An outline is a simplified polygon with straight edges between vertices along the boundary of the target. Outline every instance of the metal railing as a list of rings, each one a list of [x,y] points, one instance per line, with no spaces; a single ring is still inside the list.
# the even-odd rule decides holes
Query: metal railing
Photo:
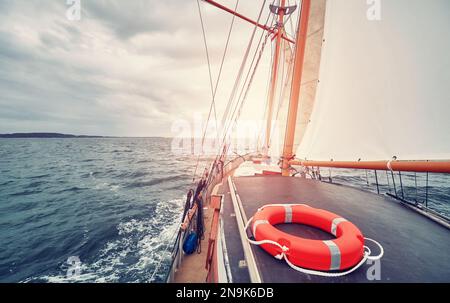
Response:
[[[429,214],[447,223],[450,223],[450,174],[441,173],[419,172],[384,170],[372,170],[359,168],[341,168],[312,166],[310,167],[305,167],[297,173],[307,175],[311,178],[324,182],[349,185],[376,193],[380,195],[385,194],[415,209]]]
[[[434,190],[446,188],[448,192],[441,194],[441,199],[447,197],[450,204],[450,178],[448,162],[410,161],[405,162],[397,161],[349,162],[291,161],[292,165],[300,166],[304,169],[298,171],[298,174],[308,175],[313,179],[331,183],[345,184],[371,191],[380,195],[385,194],[440,223],[448,227],[450,226],[450,205],[448,206],[449,212],[445,213],[436,207],[438,199],[434,195]],[[210,166],[207,185],[202,192],[205,204],[209,203],[210,197],[215,187],[219,184],[234,170],[245,161],[251,160],[255,153],[249,153],[243,156],[239,155],[226,163],[220,169],[216,162]],[[165,281],[170,282],[174,281],[176,272],[182,262],[184,254],[182,246],[194,220],[191,220],[186,231],[180,229],[171,251],[172,260]],[[447,180],[440,186],[432,186],[432,182],[443,178]],[[433,173],[426,171],[430,169]],[[347,174],[342,172],[347,170]]]
[[[168,283],[173,282],[175,278],[175,274],[181,263],[184,255],[183,252],[182,247],[187,235],[188,235],[187,230],[188,232],[191,228],[194,220],[190,220],[188,228],[185,230],[180,229],[177,236],[175,241],[171,250],[171,257],[170,270],[168,271],[164,280]],[[181,221],[180,224],[181,226]]]
[[[202,193],[203,197],[205,197],[205,204],[209,203],[212,192],[216,186],[222,182],[226,176],[227,176],[240,165],[245,161],[251,159],[252,153],[241,156],[240,154],[223,165],[223,168],[219,169],[213,163],[210,169],[208,183],[205,187]],[[189,231],[191,228],[194,220],[190,220],[188,228],[184,230],[180,229],[176,239],[171,250],[171,259],[170,270],[168,271],[164,280],[169,283],[174,281],[176,272],[179,269],[183,259],[184,255],[182,248],[185,239],[188,233],[185,231]]]

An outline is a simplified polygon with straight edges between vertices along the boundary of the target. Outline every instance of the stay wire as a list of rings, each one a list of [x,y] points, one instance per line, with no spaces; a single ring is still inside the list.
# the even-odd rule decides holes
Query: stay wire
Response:
[[[234,109],[230,117],[229,122],[224,133],[222,143],[219,150],[224,149],[226,143],[226,139],[230,130],[238,119],[243,105],[245,101],[252,82],[258,65],[262,56],[267,40],[271,33],[267,33],[262,46],[260,50],[260,46],[264,36],[264,32],[262,32],[248,71],[236,104],[235,103]],[[250,41],[248,45],[246,54],[247,58],[252,45],[253,40],[256,32],[257,26],[255,25]],[[264,1],[257,22],[259,23],[266,1]],[[266,25],[270,18],[270,14],[266,21]],[[226,147],[226,152],[228,152],[230,146]],[[255,60],[256,60],[256,64],[254,66]],[[259,54],[257,61],[256,59]]]
[[[234,85],[230,98],[227,105],[227,109],[224,114],[223,120],[227,120],[229,114],[229,110],[234,102],[239,85],[250,53],[258,25],[257,27],[256,23],[251,36],[245,53],[237,76]],[[228,123],[224,123],[224,126],[227,125],[227,127],[224,127],[223,138],[216,155],[215,162],[219,159],[220,155],[226,154],[229,148],[229,145],[225,152],[226,139],[228,134],[228,131],[235,115],[236,111],[239,106],[239,98],[238,101],[234,106],[234,109]],[[262,33],[253,57],[252,63],[249,68],[249,73],[250,73],[252,66],[257,55],[261,44],[262,39],[264,36],[264,31]],[[267,0],[264,0],[256,22],[259,23]],[[270,15],[268,15],[265,25],[267,25],[270,19]],[[246,83],[244,82],[244,88]]]
[[[213,86],[212,74],[210,61],[209,50],[207,43],[205,28],[203,18],[201,11],[199,0],[197,0],[197,5],[201,24],[204,44],[206,53],[209,74],[212,97],[211,106],[210,107],[207,122],[203,133],[202,142],[202,148],[203,150],[204,143],[209,122],[211,115],[211,111],[214,110],[215,121],[216,125],[216,135],[219,140],[219,130],[217,122],[217,115],[216,110],[215,99],[221,77],[226,56],[228,49],[229,43],[234,25],[235,19],[235,15],[233,15],[224,50],[218,75],[215,86]],[[195,178],[197,173],[198,168],[200,159],[200,155],[198,155],[196,164],[195,169],[193,175],[193,182],[195,182]],[[238,5],[240,0],[236,0],[235,10],[237,10]]]

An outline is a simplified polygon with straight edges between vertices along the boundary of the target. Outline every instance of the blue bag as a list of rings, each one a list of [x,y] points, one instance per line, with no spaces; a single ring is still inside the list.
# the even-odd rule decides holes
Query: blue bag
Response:
[[[196,250],[198,241],[198,237],[196,233],[192,231],[187,237],[185,240],[185,242],[183,244],[183,251],[188,255],[192,254]]]

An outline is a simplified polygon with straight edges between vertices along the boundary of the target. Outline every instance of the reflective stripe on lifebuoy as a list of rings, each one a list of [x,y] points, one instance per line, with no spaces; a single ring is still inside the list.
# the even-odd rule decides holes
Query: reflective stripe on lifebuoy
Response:
[[[265,207],[258,211],[253,218],[252,223],[252,231],[256,241],[270,240],[288,248],[286,254],[290,262],[297,266],[305,268],[324,271],[337,270],[344,270],[352,267],[359,263],[363,257],[364,251],[364,238],[360,230],[353,224],[340,216],[322,209],[318,209],[305,205],[275,205]],[[303,224],[319,228],[335,236],[336,239],[324,241],[320,240],[314,240],[302,238],[288,234],[274,227],[275,225],[284,223],[294,223]],[[275,245],[268,243],[260,246],[274,257],[281,253],[281,249]]]

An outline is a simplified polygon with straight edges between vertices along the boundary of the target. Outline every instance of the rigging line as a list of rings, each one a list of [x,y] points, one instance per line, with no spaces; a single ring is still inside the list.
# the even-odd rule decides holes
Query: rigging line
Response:
[[[268,114],[269,100],[270,86],[273,70],[269,69],[268,75],[268,79],[266,85],[266,94],[265,98],[264,111],[262,119],[260,128],[258,132],[258,146],[257,148],[259,153],[260,144],[259,146],[260,141],[261,143],[261,148],[262,146],[261,137],[264,131],[264,122]],[[274,46],[275,45],[271,44],[271,48],[270,65],[268,66],[273,66],[274,54]],[[275,14],[273,14],[272,20],[271,24],[274,24],[275,20]]]
[[[250,39],[243,59],[241,65],[237,78],[234,85],[232,93],[228,102],[226,112],[224,113],[223,120],[229,115],[229,109],[233,102],[236,97],[236,93],[238,89],[239,84],[242,77],[247,60],[251,50],[258,25],[257,27],[256,23]],[[225,152],[226,139],[229,127],[232,123],[230,118],[230,122],[223,135],[223,139],[220,145],[214,161],[215,164],[221,155],[228,153],[229,145]],[[261,36],[257,45],[253,59],[251,64],[249,68],[249,73],[252,66],[255,58],[258,53],[259,46],[261,45],[261,40],[264,35],[265,31],[262,31]],[[258,24],[260,20],[267,0],[264,0],[260,11],[258,17],[257,22]],[[239,98],[237,102],[231,118],[233,117],[237,107],[239,104]],[[265,24],[266,26],[268,23],[271,15],[268,14]],[[214,169],[214,165],[211,165],[210,169],[212,170]],[[269,37],[270,33],[267,33],[267,37]],[[211,173],[210,175],[208,178],[211,178]],[[245,80],[244,86],[246,82]]]
[[[240,117],[242,109],[244,105],[251,87],[258,66],[264,50],[265,45],[269,36],[270,35],[267,35],[265,40],[256,63],[252,74],[249,82],[245,91],[244,97],[242,98],[240,106],[237,114],[235,118],[233,123],[235,124]],[[268,98],[266,98],[266,108],[264,116],[266,116],[268,109]],[[261,136],[262,132],[262,127],[259,135]],[[272,49],[272,54],[273,52],[273,47]],[[271,76],[271,73],[268,74]],[[260,126],[264,127],[264,125]],[[250,74],[250,69],[249,72]]]
[[[202,27],[203,36],[207,58],[210,81],[212,92],[212,102],[211,106],[214,105],[214,111],[216,126],[216,132],[217,140],[219,140],[219,129],[217,123],[217,116],[216,112],[215,99],[217,92],[227,52],[235,20],[236,15],[233,15],[224,50],[218,75],[214,89],[212,87],[212,74],[211,70],[209,54],[207,45],[205,29],[204,28],[204,24],[199,3],[199,0],[197,0],[197,4]],[[202,149],[203,147],[207,129],[211,113],[211,107],[210,109],[207,122],[205,126],[205,129],[202,140]],[[197,161],[196,167],[194,173],[194,179],[195,181],[195,176],[197,172],[200,156],[199,154]],[[237,10],[240,0],[236,0],[235,10]]]
[[[284,60],[282,62],[282,78],[280,82],[280,90],[278,103],[278,107],[275,119],[275,121],[277,121],[279,116],[280,110],[284,102],[283,100],[285,97],[285,89],[286,91],[288,84],[289,86],[289,80],[290,70],[292,63],[292,57],[289,61],[289,63],[287,67],[287,70],[285,70],[286,49],[286,45],[284,44],[285,45],[283,51]],[[286,35],[290,35],[285,30],[287,22],[290,22],[292,29],[292,23],[293,25],[292,18],[293,14],[290,14],[287,19],[283,22],[283,25],[280,30],[284,30],[283,31]],[[271,147],[274,124],[273,126],[273,122],[271,126],[272,131],[270,132],[269,145]],[[290,44],[287,44],[287,48],[288,47],[291,52],[292,50]],[[286,83],[284,83],[285,72],[287,74]],[[287,5],[290,6],[290,2],[291,1],[287,0]]]
[[[210,85],[211,92],[212,96],[212,101],[211,103],[207,121],[204,132],[202,140],[202,147],[204,144],[204,140],[205,138],[208,125],[211,115],[212,111],[214,111],[215,118],[216,122],[216,130],[217,128],[217,117],[216,112],[215,97],[213,79],[210,60],[209,50],[207,42],[206,33],[202,14],[199,0],[197,0],[198,11],[200,19],[203,37],[203,39],[205,50],[208,68],[209,73]]]
[[[236,96],[237,88],[242,77],[243,71],[245,67],[257,29],[257,26],[255,25],[249,42],[236,80],[234,85],[233,90],[227,105],[227,109],[224,115],[223,120],[229,115],[229,108],[233,102]],[[225,149],[226,140],[229,127],[232,123],[230,118],[230,122],[226,130],[223,134],[223,139],[221,144],[216,155],[214,162],[218,162],[217,161],[221,155],[227,155],[230,146]],[[258,53],[258,50],[261,43],[262,38],[264,35],[265,31],[262,31],[255,53],[253,57],[252,63],[249,68],[249,73],[252,66],[255,58]],[[259,13],[257,23],[259,23],[267,0],[264,0]],[[231,117],[231,119],[234,115],[237,107],[239,103],[239,98]],[[266,26],[268,23],[271,15],[268,14],[265,24]],[[212,165],[210,170],[214,169],[214,165]],[[271,36],[267,32],[267,37]],[[211,173],[209,177],[211,177]],[[274,0],[273,3],[276,1]]]
[[[215,161],[218,159],[221,154],[225,155],[229,152],[230,145],[226,146],[226,140],[230,127],[234,124],[233,119],[235,115],[236,111],[239,106],[239,99],[235,106],[227,127],[225,133],[224,131],[222,143],[219,148]],[[248,57],[253,42],[257,27],[255,26],[250,40],[243,61],[244,67]],[[254,55],[245,81],[243,86],[243,90],[248,78],[248,74],[249,74],[253,65],[255,58],[258,53],[259,47],[261,44],[262,37],[264,36],[264,32],[262,32]],[[261,57],[266,43],[270,33],[267,33],[263,46],[260,52],[260,56],[258,59],[258,64]],[[266,0],[265,0],[261,8],[260,12],[258,16],[258,23],[261,18],[264,6],[265,6]],[[269,14],[266,20],[265,24],[267,25],[269,21],[271,15]],[[241,79],[236,79],[235,85],[239,83]],[[255,65],[255,73],[257,65]],[[241,102],[241,110],[243,104]],[[235,121],[237,120],[237,116],[234,120]],[[227,116],[230,114],[226,112]],[[252,81],[254,74],[253,72]],[[248,93],[249,86],[247,90]],[[239,76],[242,77],[242,75]],[[235,96],[232,97],[235,98]]]
[[[208,68],[210,84],[210,86],[212,97],[211,103],[209,111],[207,120],[203,134],[202,141],[202,150],[204,145],[204,141],[206,134],[210,118],[211,118],[212,111],[214,110],[214,112],[216,123],[216,131],[217,129],[217,121],[214,90],[213,80],[210,61],[209,51],[206,36],[205,28],[199,0],[197,0],[197,4],[200,21],[202,30],[203,39],[205,50]],[[193,182],[195,182],[195,179],[199,163],[200,157],[198,154],[197,161],[193,175]]]
[[[262,142],[261,138],[264,131],[264,122],[268,113],[269,94],[270,90],[270,84],[272,76],[272,71],[273,70],[269,69],[268,76],[266,84],[266,94],[265,99],[264,110],[261,122],[262,122],[258,132],[257,145],[258,152],[259,152],[260,144],[261,142],[261,148],[262,146]],[[273,54],[274,52],[273,45],[271,45],[271,62],[270,66],[273,66]],[[274,16],[273,19],[275,18]]]
[[[261,49],[262,50],[259,50],[259,46],[264,35],[262,35],[258,44],[259,44],[257,48],[253,57],[252,62],[250,66],[242,88],[239,96],[238,101],[235,106],[229,123],[226,130],[224,138],[224,142],[226,140],[226,136],[228,132],[237,119],[236,112],[238,108],[242,108],[243,107],[239,105],[242,104],[242,96],[246,86],[248,82],[249,77],[252,70],[253,64],[258,53],[260,53],[260,57],[261,57],[262,53],[263,50],[269,36],[270,35],[266,35],[266,38]],[[254,67],[255,68],[257,67],[257,63]],[[259,61],[260,58],[257,60]]]
[[[294,32],[295,32],[293,28],[292,16],[294,15],[294,12],[287,16],[289,17],[285,19],[283,23],[283,27],[284,29],[286,25],[289,21],[291,26],[291,31]],[[287,37],[292,38],[290,39],[295,40],[295,37],[286,31],[284,31]],[[291,7],[290,1],[288,0],[287,3],[288,8],[290,5]]]
[[[228,33],[224,50],[222,58],[216,83],[213,94],[213,98],[215,99],[220,81],[226,56],[228,49],[229,44],[235,21],[236,17],[237,16],[233,14],[230,26]],[[217,116],[216,119],[216,138],[218,142],[219,140],[219,129],[217,125]],[[233,11],[237,11],[239,4],[240,0],[237,0]]]
[[[228,116],[227,112],[229,111],[230,103],[231,100],[233,95],[233,92],[235,88],[233,86],[232,94],[229,99],[224,113],[222,117],[221,123],[221,127],[223,127],[227,114]],[[228,48],[228,46],[230,39],[231,34],[233,27],[234,21],[236,17],[236,15],[233,15],[233,17],[229,32],[228,33],[227,44],[226,42],[225,48],[224,57],[223,59],[225,59],[225,54]],[[239,0],[237,0],[236,5],[234,10],[237,11]],[[224,60],[222,60],[221,67],[220,65],[220,70],[222,70],[223,66]],[[216,141],[218,142],[220,141],[219,134]],[[216,85],[216,94],[217,92],[217,87]],[[217,86],[219,83],[217,81]],[[220,78],[216,79],[219,80],[219,79]],[[239,72],[238,75],[239,77]]]
[[[242,106],[243,108],[243,103],[246,99],[255,75],[260,62],[267,40],[269,36],[267,35],[265,40],[259,53],[259,56],[255,64],[253,71],[247,85],[247,88],[241,101],[241,106],[240,110],[241,112]],[[238,116],[237,119],[239,118]],[[240,111],[239,113],[240,114]]]
[[[264,36],[264,32],[262,32],[258,42],[257,47],[253,56],[252,61],[251,63],[241,90],[238,100],[242,100],[242,96],[249,79],[250,75],[251,75],[252,67],[256,69],[257,65],[259,62],[253,67],[256,57],[259,53],[258,62],[261,58],[263,52],[268,39],[271,33],[267,33],[264,41],[261,47],[261,43]],[[270,18],[270,14],[266,20],[266,24]],[[273,23],[275,19],[275,15],[273,15],[272,20]],[[272,54],[273,52],[273,46],[272,48]],[[260,45],[261,49],[259,50]]]
[[[222,119],[222,125],[225,125],[231,108],[234,103],[236,96],[236,95],[240,81],[241,81],[245,66],[246,63],[248,58],[248,53],[249,55],[248,49],[247,49],[244,55],[244,57],[240,67],[234,84],[224,113]]]
[[[260,54],[258,59],[255,65],[254,69],[247,86],[246,91],[242,100],[241,101],[240,107],[237,114],[236,118],[234,119],[233,126],[236,123],[240,116],[243,105],[244,105],[248,95],[248,93],[250,89],[258,66],[264,50],[264,48],[269,37],[269,35],[266,35],[266,38],[263,45],[261,51],[258,53]],[[230,146],[228,146],[227,149],[228,152]]]
[[[217,93],[218,87],[220,80],[224,64],[231,36],[233,30],[234,24],[236,17],[237,16],[233,14],[232,20],[230,26],[227,38],[225,47],[220,66],[219,71],[214,92],[214,97]],[[240,0],[237,0],[236,3],[234,10],[237,11],[237,10]]]
[[[289,21],[291,29],[291,34],[295,33],[294,22],[293,23],[294,18],[290,18]],[[290,1],[288,0],[289,5],[290,3]]]
[[[289,21],[291,29],[291,34],[295,33],[294,25],[293,20],[293,18],[290,18]],[[290,7],[290,0],[288,0],[288,4]]]
[[[283,25],[283,29],[287,23],[288,22],[289,22],[292,17],[293,13],[292,13],[288,15],[287,19],[284,20]],[[290,5],[290,1],[288,0],[287,3],[288,8]]]
[[[266,91],[266,95],[265,110],[263,118],[263,121],[267,120],[269,108],[269,95],[271,87],[271,81],[273,73],[273,69],[269,69],[267,86]],[[270,66],[272,67],[274,63],[273,64],[274,58],[274,46],[275,45],[271,44],[271,61]],[[264,121],[261,125],[259,137],[261,137],[264,132],[264,127],[265,129]],[[271,22],[273,23],[275,19],[275,14]],[[260,146],[263,147],[263,146],[264,145]]]
[[[225,60],[228,49],[229,44],[235,21],[236,17],[237,16],[233,14],[233,15],[228,33],[224,50],[221,62],[217,79],[213,95],[215,100],[216,93],[217,95],[218,88],[222,73]],[[217,126],[217,118],[216,121],[216,138],[218,143],[220,141],[219,134],[219,129]],[[237,11],[239,4],[240,0],[237,0],[233,11]]]
[[[291,40],[295,40],[295,35],[296,31],[294,27],[294,22],[291,20],[295,19],[291,16],[295,14],[293,12],[289,17],[289,18],[287,21],[286,19],[285,26],[287,22],[289,19],[289,24],[291,28],[291,32],[289,33],[285,31],[285,33],[287,37],[293,39]],[[288,6],[290,6],[291,5],[289,0],[288,1]],[[301,6],[300,3],[299,6]]]
[[[290,55],[289,64],[288,64],[286,73],[287,75],[284,85],[282,89],[282,93],[280,97],[280,100],[276,116],[275,121],[278,121],[279,115],[282,107],[284,103],[284,101],[289,90],[289,85],[292,81],[291,80],[291,76],[293,71],[293,67],[292,52]],[[269,138],[271,145],[271,142],[272,138]],[[286,55],[286,47],[285,49],[285,57]],[[290,48],[289,44],[287,46]]]
[[[270,148],[272,140],[272,138],[274,130],[280,109],[281,106],[283,102],[284,87],[285,75],[285,49],[283,41],[283,52],[280,59],[281,63],[279,67],[279,71],[278,71],[281,75],[279,83],[275,83],[275,87],[272,89],[277,90],[278,87],[279,89],[278,96],[278,100],[277,113],[274,120],[272,119],[270,127],[271,131],[270,132],[270,136],[268,139],[269,144],[268,148]]]
[[[292,52],[290,55],[289,64],[285,68],[286,60],[286,54],[288,51],[286,48],[289,48],[289,52],[292,51],[290,44],[283,43],[284,46],[283,51],[283,56],[281,72],[282,77],[280,83],[280,88],[277,112],[275,117],[275,121],[278,121],[280,111],[283,104],[289,84],[289,77],[291,72],[292,66]],[[271,125],[272,130],[271,135],[269,139],[269,146],[271,146],[274,125]],[[289,15],[289,19],[284,22],[283,29],[285,29],[285,25],[287,24],[288,20],[291,20],[290,23],[292,24],[291,18],[293,14]],[[290,6],[290,1],[288,0],[288,6]],[[285,30],[283,32],[287,34]],[[286,75],[286,80],[285,78]]]
[[[237,76],[229,99],[227,105],[227,106],[222,119],[222,125],[226,125],[228,117],[229,117],[231,108],[233,107],[234,101],[236,97],[236,94],[238,90],[239,84],[241,80],[245,67],[250,49],[248,48],[247,48]],[[261,18],[262,12],[262,11],[265,5],[266,1],[267,0],[265,0],[262,6],[261,11],[258,17],[258,23]],[[267,18],[264,25],[267,26],[268,23],[270,18],[271,14],[268,14]],[[252,42],[254,36],[253,32],[250,42]],[[272,15],[272,23],[275,18]],[[275,0],[271,3],[275,3]],[[254,28],[254,33],[256,31]]]
[[[241,67],[239,71],[238,78],[236,79],[232,94],[229,101],[236,99],[236,94],[238,90],[238,87],[244,71],[246,63],[248,59],[255,35],[256,34],[257,26],[254,27],[254,28],[249,42],[242,62]],[[225,122],[224,125],[228,125],[223,133],[224,140],[225,140],[229,129],[229,125],[231,125],[234,116],[236,111],[236,109],[239,105],[239,101],[241,94],[234,105],[234,109],[231,115],[228,123]],[[260,11],[258,18],[258,23],[261,18],[263,10],[265,6],[266,0],[264,0],[263,4]],[[231,108],[231,105],[235,103],[229,103],[230,108],[227,108],[227,112],[225,113],[224,118],[226,120],[229,115],[229,111]],[[257,48],[249,69],[250,70],[256,56],[258,52]],[[265,35],[263,31],[259,43],[260,44],[263,36]],[[270,15],[269,15],[266,22],[267,25]],[[244,85],[245,87],[245,80]]]
[[[283,50],[283,57],[281,61],[281,80],[279,84],[280,84],[280,90],[278,98],[278,106],[277,113],[275,116],[275,121],[279,120],[278,119],[278,115],[280,112],[281,105],[283,104],[284,92],[285,87],[284,83],[285,79],[286,51],[286,47],[283,42],[284,49]],[[272,141],[272,137],[274,130],[275,125],[271,125],[271,128],[269,141],[269,145],[270,147]],[[285,81],[288,81],[287,77]]]
[[[226,144],[226,139],[231,126],[234,124],[233,117],[235,117],[236,111],[239,106],[239,99],[235,106],[228,124],[223,135],[222,143],[219,147],[218,152],[216,156],[216,162],[220,154],[224,154],[228,153],[229,148],[229,144],[226,149],[224,148]],[[252,62],[249,68],[249,70],[245,81],[243,87],[244,88],[248,78],[248,75],[250,72],[257,54],[259,52],[260,56],[258,60],[258,64],[262,54],[263,49],[264,51],[264,47],[259,51],[259,47],[265,32],[263,31],[261,34],[257,47],[253,56]],[[243,63],[247,61],[250,50],[253,43],[254,37],[257,29],[256,25],[250,39],[249,43],[247,47],[246,55],[244,56]],[[260,12],[258,16],[258,24],[262,14],[266,1],[265,0],[261,8]],[[265,46],[267,40],[271,33],[267,33],[266,38],[263,45]],[[269,14],[266,22],[266,26],[270,18]],[[236,121],[236,117],[234,120]]]
[[[255,62],[256,57],[258,54],[259,53],[261,57],[261,54],[265,47],[268,37],[268,35],[266,35],[266,39],[264,41],[263,45],[261,46],[261,42],[264,35],[261,35],[260,39],[259,40],[257,48],[253,57],[247,74],[240,93],[239,96],[238,100],[241,100],[245,89],[246,84],[247,85],[249,78],[251,74],[252,68],[256,68],[257,64],[253,67],[253,65]],[[259,49],[260,45],[262,48],[261,49],[260,51]],[[259,56],[258,61],[260,58]]]
[[[265,101],[266,99],[264,106],[265,110],[264,110],[261,122],[262,122],[265,120],[266,115],[268,115],[268,100],[269,102],[268,96],[269,92],[271,75],[270,70],[268,74],[268,79],[266,83],[266,94]],[[257,145],[258,152],[259,152],[260,144],[261,143],[262,145],[261,138],[264,126],[264,123],[261,123],[261,125],[258,132]]]

